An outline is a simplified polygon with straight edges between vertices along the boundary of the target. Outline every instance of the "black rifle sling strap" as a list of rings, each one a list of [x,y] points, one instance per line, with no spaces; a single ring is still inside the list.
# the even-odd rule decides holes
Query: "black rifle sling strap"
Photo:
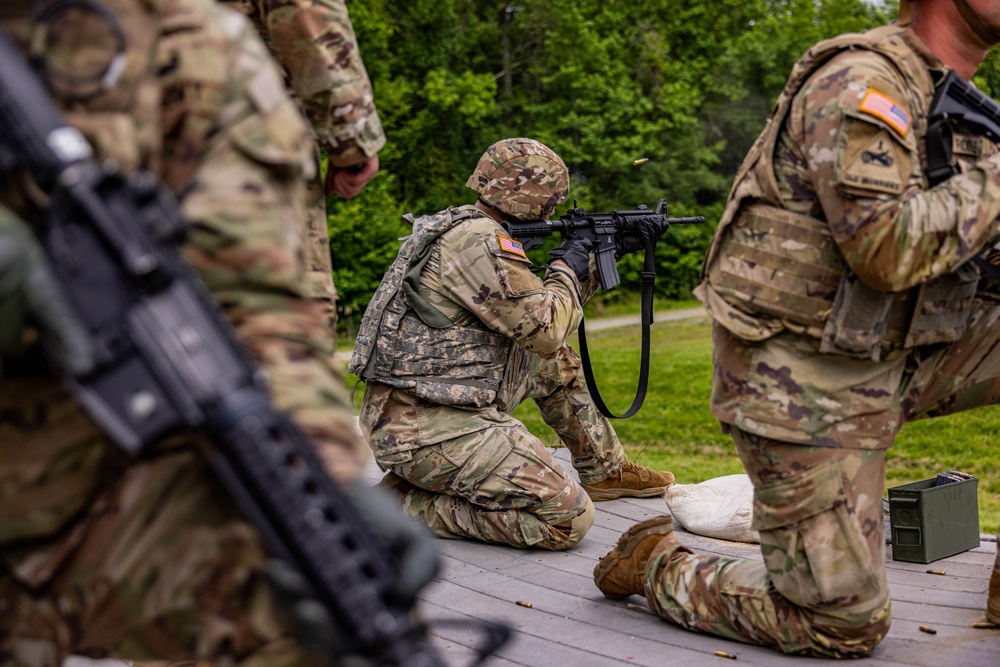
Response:
[[[653,300],[653,290],[655,279],[655,240],[644,249],[644,264],[641,276],[641,315],[642,337],[640,368],[637,390],[631,405],[625,413],[617,415],[612,412],[603,400],[598,389],[591,364],[585,329],[585,320],[581,320],[579,328],[579,344],[585,378],[592,398],[599,411],[608,418],[621,419],[629,418],[636,414],[643,403],[646,395],[649,375],[650,329],[652,322]]]

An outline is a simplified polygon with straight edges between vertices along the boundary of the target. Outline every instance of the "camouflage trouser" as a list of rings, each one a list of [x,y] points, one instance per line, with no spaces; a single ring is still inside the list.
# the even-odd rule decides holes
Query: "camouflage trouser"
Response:
[[[763,562],[673,550],[659,555],[648,562],[646,596],[653,611],[682,626],[741,641],[774,647],[784,652],[831,657],[859,657],[869,654],[889,630],[890,606],[885,574],[885,549],[881,499],[884,482],[885,454],[883,450],[834,449],[787,444],[733,430],[732,434],[743,463],[755,486],[754,528],[760,532]]]
[[[484,420],[483,429],[423,448],[409,462],[393,466],[392,470],[418,487],[406,494],[403,505],[407,513],[425,522],[440,537],[469,538],[521,547],[533,547],[557,550],[569,548],[579,542],[593,523],[595,510],[589,496],[537,439],[518,420],[508,417],[499,423]]]
[[[885,451],[793,445],[731,429],[743,463],[755,486],[755,527],[760,531],[763,562],[693,554],[681,549],[661,554],[647,565],[647,597],[653,610],[683,626],[751,643],[820,656],[855,657],[869,654],[887,632],[890,619],[885,576],[881,502],[884,486]],[[976,299],[966,331],[959,341],[930,351],[918,350],[911,355],[897,386],[887,388],[903,422],[943,415],[1000,402],[1000,309],[992,300]]]
[[[609,420],[598,411],[587,387],[579,354],[565,344],[552,358],[543,358],[536,354],[528,354],[528,372],[523,381],[524,398],[530,398],[535,402],[545,423],[557,433],[561,442],[569,449],[574,466],[583,484],[598,484],[617,472],[627,460],[627,456]]]
[[[60,550],[68,552],[58,571],[43,585],[29,585],[21,575],[22,568],[31,569],[31,560],[22,560],[13,545],[0,555],[18,565],[0,565],[0,664],[34,667],[58,667],[69,653],[122,659],[227,660],[243,665],[307,665],[305,657],[277,623],[272,600],[261,574],[263,555],[252,527],[241,519],[233,504],[220,488],[200,454],[188,448],[163,453],[130,466],[90,506],[81,519],[48,545],[32,544],[32,554]]]
[[[379,463],[418,486],[405,497],[404,506],[410,514],[426,522],[439,536],[463,537],[524,547],[564,549],[577,543],[593,523],[593,506],[587,494],[551,455],[542,443],[519,421],[494,406],[477,411],[419,402],[412,393],[372,382],[367,388],[361,419]],[[528,368],[514,397],[534,399],[546,423],[554,429],[568,449],[583,483],[596,484],[621,468],[628,458],[611,425],[597,411],[588,395],[577,354],[568,346],[551,360],[528,354]],[[425,444],[402,456],[385,454],[391,446],[418,441]]]

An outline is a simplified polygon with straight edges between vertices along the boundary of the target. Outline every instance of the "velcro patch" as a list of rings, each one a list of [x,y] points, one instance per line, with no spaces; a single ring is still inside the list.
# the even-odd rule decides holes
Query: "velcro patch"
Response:
[[[869,88],[858,110],[876,117],[885,122],[902,136],[905,136],[911,123],[911,115],[889,97],[873,88]]]
[[[527,259],[523,246],[521,243],[508,237],[498,234],[497,235],[500,249],[504,251],[517,255],[523,258]]]
[[[906,157],[900,156],[895,144],[886,130],[879,130],[875,136],[863,144],[857,143],[852,147],[849,143],[847,151],[848,162],[846,168],[841,171],[840,179],[842,184],[861,190],[883,192],[890,194],[901,194],[905,186],[905,180],[909,175],[909,168],[901,160],[906,161]]]
[[[953,153],[957,155],[964,156],[972,161],[977,161],[980,159],[991,156],[997,152],[997,146],[992,142],[982,136],[965,134],[958,132],[953,133]]]

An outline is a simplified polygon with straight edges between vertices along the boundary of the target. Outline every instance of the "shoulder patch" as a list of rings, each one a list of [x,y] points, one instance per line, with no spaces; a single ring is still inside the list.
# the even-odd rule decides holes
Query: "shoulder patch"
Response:
[[[887,131],[868,126],[878,130],[872,135],[867,132],[853,134],[846,148],[843,165],[840,175],[840,182],[845,186],[856,190],[882,192],[895,195],[903,192],[911,171],[908,154],[900,148]]]
[[[500,250],[517,255],[525,259],[527,259],[523,246],[520,242],[517,241],[498,233],[497,237],[499,244]]]
[[[889,97],[873,88],[869,88],[859,108],[860,111],[876,117],[885,122],[902,136],[906,135],[911,123],[911,115]]]

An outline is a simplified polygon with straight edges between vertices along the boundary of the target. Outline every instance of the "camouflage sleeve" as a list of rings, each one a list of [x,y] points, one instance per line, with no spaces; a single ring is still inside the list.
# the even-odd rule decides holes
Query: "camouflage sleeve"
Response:
[[[863,282],[880,291],[900,291],[949,272],[976,255],[1000,227],[1000,154],[977,162],[965,173],[955,176],[933,188],[924,189],[916,115],[925,111],[914,107],[901,74],[882,56],[860,51],[840,55],[814,74],[794,101],[788,127],[798,139],[816,195],[846,261]]]
[[[357,164],[374,155],[385,145],[386,139],[374,104],[372,87],[359,51],[355,35],[344,0],[243,0],[237,4],[246,5],[251,1],[257,6],[249,13],[270,44],[272,50],[285,69],[296,96],[321,142],[325,145],[332,164],[340,168]]]
[[[571,270],[550,270],[543,283],[530,269],[531,263],[522,253],[506,249],[512,246],[503,243],[505,231],[488,218],[475,218],[460,224],[440,238],[421,276],[422,294],[457,324],[475,317],[491,329],[510,338],[526,350],[548,357],[558,351],[578,325],[582,316],[581,295],[584,299],[592,293],[591,289],[581,287]],[[583,283],[588,286],[597,281],[592,278]]]
[[[320,300],[308,298],[304,278],[302,221],[306,213],[306,181],[314,175],[313,144],[308,127],[285,90],[281,77],[253,26],[240,14],[210,2],[198,28],[173,32],[163,40],[176,56],[175,65],[165,76],[164,87],[175,92],[171,99],[191,101],[203,122],[165,137],[165,154],[197,154],[196,167],[181,204],[192,225],[185,253],[267,374],[277,408],[290,412],[317,447],[329,470],[338,480],[355,477],[367,455],[367,446],[354,433],[352,413],[346,408],[346,393],[332,361],[331,343]],[[173,116],[189,113],[173,109]],[[195,104],[201,94],[209,98]]]

